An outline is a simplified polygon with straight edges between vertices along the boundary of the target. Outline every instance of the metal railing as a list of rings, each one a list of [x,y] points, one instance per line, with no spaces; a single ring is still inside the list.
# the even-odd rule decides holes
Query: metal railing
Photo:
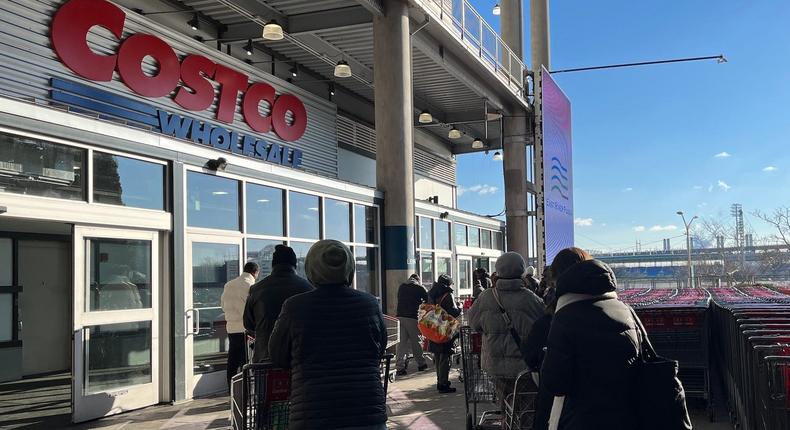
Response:
[[[441,24],[485,64],[489,66],[494,74],[513,91],[524,97],[525,84],[524,79],[526,67],[522,61],[505,43],[498,34],[483,18],[467,0],[417,0],[427,12],[431,13]]]

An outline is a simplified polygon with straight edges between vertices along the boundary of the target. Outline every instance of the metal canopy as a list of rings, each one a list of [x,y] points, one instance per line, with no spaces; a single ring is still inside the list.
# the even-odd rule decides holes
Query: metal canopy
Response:
[[[332,83],[339,92],[348,94],[360,102],[373,103],[375,95],[373,77],[373,16],[381,12],[379,0],[160,0],[162,3],[197,12],[220,25],[215,34],[221,44],[240,47],[229,51],[236,57],[250,61],[257,66],[269,71],[273,59],[280,75],[291,67],[297,67],[300,73],[292,82],[316,93],[318,82]],[[415,121],[419,110],[428,109],[440,124],[422,128],[443,140],[453,153],[472,152],[471,143],[474,138],[483,139],[491,150],[499,147],[499,121],[489,121],[487,141],[485,137],[485,102],[490,112],[503,110],[502,90],[495,94],[489,89],[498,82],[494,75],[486,77],[486,70],[470,71],[463,53],[446,51],[445,41],[448,35],[438,24],[427,25],[430,20],[420,22],[413,16],[412,32],[417,31],[413,38],[412,56]],[[285,38],[279,41],[264,40],[261,36],[263,24],[275,18],[285,31]],[[334,64],[341,59],[349,63],[353,72],[352,78],[334,78]],[[461,139],[450,140],[446,135],[453,123],[465,134]],[[252,39],[256,50],[254,57],[249,57],[239,48]],[[370,108],[367,115],[354,115],[373,122]],[[340,110],[347,110],[339,98],[335,97]],[[323,89],[319,96],[326,97],[328,93]],[[520,100],[507,100],[516,105]],[[221,47],[216,41],[206,41]]]

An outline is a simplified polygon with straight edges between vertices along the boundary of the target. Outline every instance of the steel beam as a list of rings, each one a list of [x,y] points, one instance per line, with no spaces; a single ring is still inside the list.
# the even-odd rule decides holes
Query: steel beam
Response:
[[[347,7],[310,13],[298,14],[289,16],[283,26],[284,30],[291,36],[296,36],[308,33],[312,33],[323,30],[347,28],[371,24],[372,20],[371,14],[365,9],[361,7]],[[262,27],[259,23],[253,22],[242,23],[229,25],[224,37],[238,40],[261,37]]]

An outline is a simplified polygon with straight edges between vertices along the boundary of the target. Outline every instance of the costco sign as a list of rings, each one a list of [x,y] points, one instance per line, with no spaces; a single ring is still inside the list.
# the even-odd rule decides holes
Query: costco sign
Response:
[[[261,82],[250,83],[246,74],[215,62],[201,55],[189,54],[180,60],[172,48],[164,41],[154,35],[138,33],[128,37],[121,42],[116,52],[109,55],[99,55],[91,50],[87,42],[88,32],[95,26],[104,27],[120,40],[123,33],[126,15],[121,8],[105,0],[70,0],[57,11],[51,25],[51,39],[54,50],[63,63],[76,74],[89,80],[105,82],[112,80],[115,70],[130,90],[144,97],[154,98],[167,96],[175,91],[174,102],[185,109],[198,112],[209,109],[217,96],[216,119],[227,124],[233,124],[239,93],[243,94],[241,110],[245,123],[253,130],[260,133],[274,132],[283,141],[295,141],[305,133],[307,122],[306,109],[301,100],[294,95],[286,94],[276,95],[275,90],[271,85]],[[155,59],[159,66],[158,73],[152,77],[143,72],[142,63],[147,56]],[[263,115],[258,107],[265,102],[269,107],[269,115]],[[219,84],[219,91],[216,95],[211,80]],[[291,122],[286,119],[287,113],[291,112]]]

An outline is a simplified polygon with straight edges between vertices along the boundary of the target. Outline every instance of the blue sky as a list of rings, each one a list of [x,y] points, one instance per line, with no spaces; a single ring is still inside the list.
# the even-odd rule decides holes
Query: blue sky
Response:
[[[682,223],[675,211],[731,222],[728,209],[732,203],[743,203],[747,223],[758,237],[771,233],[766,225],[749,214],[755,210],[769,211],[790,201],[790,2],[779,0],[747,2],[740,0],[694,1],[554,1],[550,2],[552,69],[685,57],[725,54],[729,62],[721,65],[713,61],[562,74],[554,76],[572,102],[573,128],[576,241],[579,246],[596,249],[632,249],[638,239],[644,248],[661,247],[661,239],[682,234]],[[505,207],[501,163],[491,160],[491,154],[458,156],[459,184],[468,190],[458,198],[461,209],[487,214],[498,213]],[[498,19],[490,13],[496,1],[471,0],[488,21],[498,29]],[[529,65],[528,0],[524,0],[526,58]],[[684,247],[684,240],[673,239],[673,247]]]

